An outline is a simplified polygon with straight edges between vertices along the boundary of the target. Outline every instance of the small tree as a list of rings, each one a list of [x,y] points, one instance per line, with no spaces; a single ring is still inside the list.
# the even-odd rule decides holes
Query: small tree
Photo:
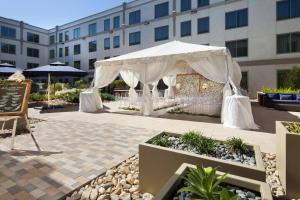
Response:
[[[290,88],[296,90],[296,89],[300,89],[300,68],[299,68],[296,66],[294,66],[287,74],[284,80],[284,87],[286,88]]]

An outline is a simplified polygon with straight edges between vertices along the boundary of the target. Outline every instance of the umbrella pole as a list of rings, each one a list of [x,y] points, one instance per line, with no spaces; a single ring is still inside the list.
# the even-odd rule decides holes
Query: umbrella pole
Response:
[[[51,80],[50,73],[48,73],[48,108],[50,108],[50,103],[51,97],[50,95],[51,91]]]

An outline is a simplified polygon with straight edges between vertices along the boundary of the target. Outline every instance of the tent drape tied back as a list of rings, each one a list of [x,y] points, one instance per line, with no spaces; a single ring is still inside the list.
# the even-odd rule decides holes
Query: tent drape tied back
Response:
[[[129,101],[130,103],[134,103],[138,96],[134,88],[138,85],[139,79],[139,74],[137,73],[132,72],[128,70],[122,70],[121,69],[120,74],[125,83],[130,87],[129,92]]]
[[[169,88],[165,90],[164,98],[165,97],[167,99],[173,99],[175,97],[174,88],[176,85],[176,76],[174,75],[170,75],[172,76],[167,76],[163,77],[163,81],[168,87]]]
[[[95,62],[95,86],[99,88],[104,87],[113,81],[122,70],[130,71],[138,76],[136,76],[144,85],[143,93],[144,106],[142,110],[144,114],[149,115],[153,111],[152,106],[152,99],[148,90],[148,85],[167,76],[177,77],[176,75],[185,72],[186,67],[189,67],[206,78],[216,82],[225,84],[223,96],[223,108],[224,106],[226,97],[232,95],[232,90],[229,85],[229,81],[233,88],[239,88],[241,79],[241,71],[239,65],[234,61],[233,61],[229,52],[225,47],[219,47],[193,44],[176,41],[172,41],[161,45],[145,49],[135,52],[105,60]],[[229,112],[223,109],[221,119],[227,116],[223,112]],[[253,118],[252,113],[248,113],[248,119]]]

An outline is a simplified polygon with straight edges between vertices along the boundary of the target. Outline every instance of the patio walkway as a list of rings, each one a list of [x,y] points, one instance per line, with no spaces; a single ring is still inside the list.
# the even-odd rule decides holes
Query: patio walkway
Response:
[[[134,154],[138,152],[138,144],[146,140],[161,131],[168,131],[182,133],[189,130],[198,130],[203,131],[205,135],[212,136],[217,139],[225,139],[233,136],[240,137],[249,143],[260,145],[263,152],[275,153],[275,135],[262,132],[247,131],[225,128],[220,124],[198,122],[158,118],[138,116],[107,113],[99,113],[95,114],[74,112],[74,111],[67,112],[47,113],[41,114],[31,108],[28,116],[46,120],[42,122],[37,123],[34,133],[35,138],[41,150],[38,150],[29,134],[16,136],[15,145],[16,151],[9,151],[10,138],[0,139],[0,199],[58,199],[83,184],[104,172],[107,169],[119,163]]]

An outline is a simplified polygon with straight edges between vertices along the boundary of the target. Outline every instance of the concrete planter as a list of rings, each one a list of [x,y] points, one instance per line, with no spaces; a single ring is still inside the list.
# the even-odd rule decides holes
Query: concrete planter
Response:
[[[254,149],[256,161],[256,166],[246,165],[234,162],[206,156],[188,152],[180,150],[176,150],[168,148],[158,146],[146,143],[139,144],[139,158],[140,160],[139,165],[140,175],[139,173],[140,181],[140,187],[141,191],[145,192],[149,192],[153,194],[157,194],[163,186],[175,172],[179,168],[181,164],[186,163],[203,166],[219,167],[218,169],[232,174],[257,180],[261,181],[265,181],[266,177],[266,174],[262,159],[260,150],[258,146],[249,146]],[[168,133],[170,135],[177,137],[181,136],[180,134]]]
[[[299,158],[300,148],[300,135],[290,133],[284,125],[285,122],[276,121],[276,138],[277,136],[276,155],[277,167],[279,174],[280,179],[284,188],[285,188],[286,194],[289,199],[300,199],[300,174],[299,170],[300,162]]]
[[[251,190],[257,192],[261,194],[261,199],[268,200],[273,200],[269,186],[266,183],[242,177],[233,175],[227,175],[227,177],[224,182],[229,184]],[[182,177],[184,177],[187,172],[189,168],[197,168],[195,167],[197,166],[184,163],[180,167],[175,173],[168,181],[163,187],[160,191],[155,197],[155,200],[167,200],[172,199],[172,197],[178,188],[180,183],[182,182]],[[223,173],[221,172],[217,172],[217,175],[221,175]]]

